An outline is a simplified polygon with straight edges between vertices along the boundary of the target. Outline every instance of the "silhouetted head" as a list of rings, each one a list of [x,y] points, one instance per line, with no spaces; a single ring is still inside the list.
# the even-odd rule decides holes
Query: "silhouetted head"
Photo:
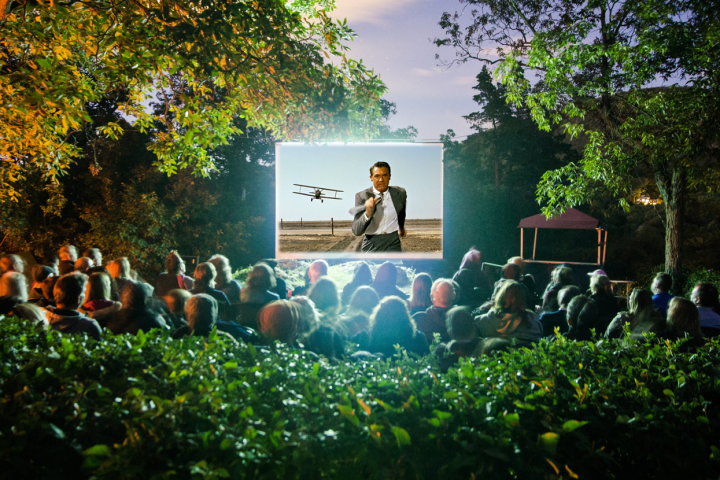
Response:
[[[379,297],[373,288],[366,286],[360,286],[353,294],[350,300],[348,310],[358,310],[370,314],[379,303]]]

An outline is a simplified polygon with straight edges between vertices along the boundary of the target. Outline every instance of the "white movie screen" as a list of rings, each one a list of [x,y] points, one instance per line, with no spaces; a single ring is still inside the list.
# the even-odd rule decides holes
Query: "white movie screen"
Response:
[[[435,143],[323,144],[279,143],[276,148],[276,258],[413,258],[442,259],[443,171],[443,145]]]

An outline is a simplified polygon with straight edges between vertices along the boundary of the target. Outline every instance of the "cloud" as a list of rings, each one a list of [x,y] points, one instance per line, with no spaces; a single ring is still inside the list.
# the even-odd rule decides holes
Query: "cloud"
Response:
[[[452,84],[455,85],[472,85],[474,86],[477,82],[477,78],[474,76],[461,76],[457,77],[452,78]]]
[[[442,73],[442,70],[439,68],[428,69],[420,68],[412,68],[412,72],[416,75],[423,77],[434,77]]]
[[[336,19],[340,19],[347,18],[349,24],[351,25],[364,22],[379,25],[385,25],[388,21],[388,16],[400,12],[418,0],[336,0],[336,9],[331,12],[331,16]]]

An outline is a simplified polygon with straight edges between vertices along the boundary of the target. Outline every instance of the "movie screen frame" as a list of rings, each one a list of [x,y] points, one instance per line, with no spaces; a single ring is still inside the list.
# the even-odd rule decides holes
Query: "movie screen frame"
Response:
[[[275,231],[275,258],[296,259],[334,258],[351,259],[443,259],[443,144],[434,142],[342,143],[310,144],[295,142],[280,142],[276,144],[275,173],[276,214]],[[365,235],[354,235],[352,231],[353,221],[365,207],[356,207],[356,194],[370,197],[373,185],[370,176],[370,167],[381,160],[391,166],[390,192],[393,203],[405,216],[405,228],[407,235],[400,239],[403,251],[395,251],[392,246],[386,252],[362,252]],[[376,228],[376,222],[365,228]]]

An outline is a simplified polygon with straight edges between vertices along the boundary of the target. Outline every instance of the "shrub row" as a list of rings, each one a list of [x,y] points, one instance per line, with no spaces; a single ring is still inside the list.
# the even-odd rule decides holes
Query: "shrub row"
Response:
[[[718,478],[720,463],[720,371],[717,366],[718,342],[711,342],[694,354],[677,353],[677,344],[648,341],[587,343],[543,342],[536,348],[516,350],[463,362],[445,374],[439,373],[431,356],[417,360],[404,357],[385,362],[329,363],[287,346],[234,346],[219,337],[172,340],[162,333],[104,337],[101,342],[52,333],[38,333],[12,318],[0,321],[0,476],[7,478],[251,478],[255,479],[366,478],[681,478]]]

